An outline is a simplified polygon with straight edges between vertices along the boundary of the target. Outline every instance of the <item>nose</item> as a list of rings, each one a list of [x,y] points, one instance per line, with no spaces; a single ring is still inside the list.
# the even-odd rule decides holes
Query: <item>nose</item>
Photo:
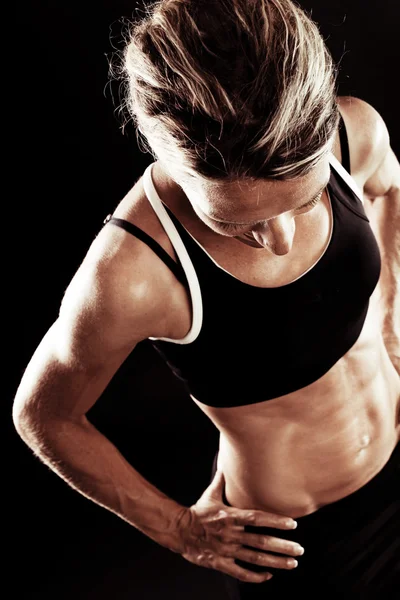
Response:
[[[266,221],[255,228],[252,233],[257,242],[275,255],[282,256],[288,254],[292,248],[296,229],[294,216],[280,215],[277,217]]]

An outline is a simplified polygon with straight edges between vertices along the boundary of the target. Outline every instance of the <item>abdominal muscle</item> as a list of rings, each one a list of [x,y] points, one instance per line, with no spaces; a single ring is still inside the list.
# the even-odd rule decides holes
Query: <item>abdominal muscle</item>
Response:
[[[378,296],[371,297],[368,314],[361,334],[355,345],[319,380],[300,390],[275,399],[236,407],[218,408],[208,406],[191,397],[221,431],[217,468],[224,473],[226,498],[232,506],[245,509],[258,509],[297,518],[311,513],[326,505],[342,498],[362,487],[381,470],[389,458],[400,437],[399,411],[400,401],[400,379],[387,353],[379,327]]]
[[[382,336],[382,297],[380,280],[370,299],[367,317],[357,342],[323,377],[302,389],[271,400],[249,404],[252,398],[243,398],[244,406],[229,407],[229,398],[226,399],[227,408],[210,407],[191,396],[194,401],[216,426],[220,433],[218,468],[224,473],[226,498],[232,506],[245,509],[258,509],[297,518],[311,513],[350,494],[363,486],[381,470],[389,458],[400,437],[399,411],[400,403],[400,379],[387,353]],[[156,180],[159,194],[181,222],[221,268],[245,283],[259,287],[283,285],[304,274],[325,252],[332,230],[332,216],[328,196],[311,212],[296,219],[296,234],[290,257],[266,258],[260,250],[250,250],[235,240],[221,244],[221,237],[205,231],[176,204],[176,196]],[[186,335],[192,323],[191,304],[186,288],[180,284],[169,288],[174,292],[170,313],[170,325],[165,337],[179,340]],[[158,230],[148,228],[148,232],[175,258],[174,248],[160,225]]]

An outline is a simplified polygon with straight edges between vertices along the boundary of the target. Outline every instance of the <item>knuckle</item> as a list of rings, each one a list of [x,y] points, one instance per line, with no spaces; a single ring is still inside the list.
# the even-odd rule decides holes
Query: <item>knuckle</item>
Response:
[[[278,568],[285,569],[289,568],[288,565],[287,559],[281,557],[275,556],[271,556],[271,565],[272,565]]]
[[[266,555],[260,552],[258,553],[256,553],[256,560],[258,564],[264,564],[266,561]]]
[[[283,559],[281,558],[276,561],[278,568],[287,569],[291,569],[295,566],[293,562],[292,563],[293,559]]]
[[[240,514],[235,513],[231,513],[227,515],[227,517],[226,521],[231,524],[235,526],[238,526],[243,527],[243,519]]]
[[[261,548],[266,549],[268,549],[270,545],[270,537],[266,536],[264,536],[261,541]]]
[[[221,510],[213,517],[212,521],[212,525],[214,529],[214,530],[219,532],[224,530],[229,521],[229,517],[225,511]]]
[[[251,522],[255,522],[256,518],[256,513],[253,511],[249,511],[247,514],[247,519]]]
[[[224,521],[226,521],[230,516],[227,510],[223,508],[218,510],[217,515],[216,515],[218,519],[220,519]]]
[[[235,557],[240,549],[240,545],[236,544],[229,544],[231,545],[226,545],[224,550],[224,554],[230,558]]]
[[[226,543],[234,543],[235,541],[235,535],[226,527],[220,531],[219,536],[218,536],[221,542]]]
[[[230,545],[231,550],[236,553],[240,552],[242,548],[242,544],[240,543],[235,542],[231,544]]]
[[[197,561],[199,565],[204,565],[207,559],[207,558],[205,554],[201,554],[197,555]]]

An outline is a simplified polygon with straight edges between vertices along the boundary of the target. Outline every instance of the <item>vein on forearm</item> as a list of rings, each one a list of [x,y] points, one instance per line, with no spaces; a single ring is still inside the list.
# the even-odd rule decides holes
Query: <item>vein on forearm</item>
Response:
[[[385,302],[384,309],[384,314],[383,331],[384,335],[392,336],[400,342],[400,190],[397,189],[390,192],[380,200],[379,213],[380,218],[378,222],[382,249],[381,248],[382,260],[382,284],[383,298]]]
[[[366,212],[377,241],[381,253],[382,267],[379,283],[379,291],[381,315],[381,327],[383,339],[389,356],[400,376],[400,189],[391,189],[385,196],[378,197],[365,203]]]

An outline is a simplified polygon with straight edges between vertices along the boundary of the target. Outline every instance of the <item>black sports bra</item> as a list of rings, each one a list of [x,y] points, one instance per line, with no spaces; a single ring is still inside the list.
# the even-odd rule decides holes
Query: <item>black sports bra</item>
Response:
[[[121,227],[150,246],[188,289],[192,302],[192,328],[182,340],[148,338],[192,396],[206,405],[217,407],[241,406],[273,399],[308,386],[324,375],[356,342],[361,332],[368,311],[369,299],[379,279],[381,264],[379,249],[355,183],[339,162],[331,156],[331,175],[328,187],[333,222],[330,240],[323,255],[307,272],[288,284],[272,288],[262,288],[243,283],[220,267],[183,226],[158,196],[151,180],[151,164],[142,176],[146,193],[180,259],[178,264],[149,236],[134,225],[123,220],[110,218],[106,221]],[[342,122],[340,137],[344,164],[350,168],[348,145],[345,128]]]

